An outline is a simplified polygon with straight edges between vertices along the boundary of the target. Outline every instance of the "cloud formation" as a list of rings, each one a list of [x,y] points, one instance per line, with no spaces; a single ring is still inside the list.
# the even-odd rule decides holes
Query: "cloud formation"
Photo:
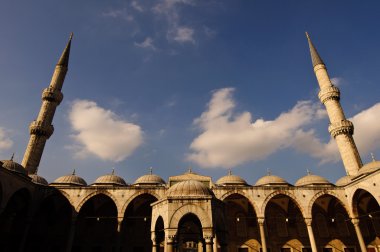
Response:
[[[153,39],[150,37],[146,37],[146,39],[140,43],[134,42],[135,46],[142,48],[148,48],[146,49],[156,50],[156,47],[154,46]]]
[[[178,27],[173,31],[174,33],[172,39],[180,43],[187,43],[185,42],[195,43],[194,34],[194,29],[187,27]]]
[[[121,8],[123,9],[110,9],[102,13],[102,16],[107,18],[122,19],[128,21],[133,21],[134,19],[133,15],[130,14],[126,8]]]
[[[86,100],[75,100],[72,104],[69,114],[69,118],[71,126],[74,131],[73,138],[76,142],[74,149],[78,149],[77,157],[83,158],[91,154],[96,156],[103,160],[107,160],[116,162],[120,162],[129,156],[142,144],[143,138],[143,133],[141,127],[135,124],[126,121],[118,117],[114,112],[105,109],[97,105],[95,102]]]
[[[327,116],[325,110],[320,104],[314,104],[310,101],[300,101],[290,110],[282,113],[273,120],[257,119],[253,122],[251,113],[245,112],[239,114],[234,112],[235,102],[232,97],[234,88],[224,88],[214,92],[206,110],[193,122],[202,131],[193,141],[190,146],[191,153],[187,155],[187,159],[205,168],[213,168],[217,167],[230,168],[251,161],[262,160],[279,150],[286,148],[291,148],[307,154],[323,163],[338,162],[340,158],[335,140],[331,139],[326,143],[320,140],[313,129],[306,130],[313,123]],[[359,113],[350,119],[355,124],[355,138],[358,148],[362,155],[366,155],[380,147],[380,125],[375,121],[380,115],[380,102],[372,107]]]
[[[6,150],[10,149],[13,145],[13,141],[7,136],[7,131],[2,127],[0,127],[0,151]]]

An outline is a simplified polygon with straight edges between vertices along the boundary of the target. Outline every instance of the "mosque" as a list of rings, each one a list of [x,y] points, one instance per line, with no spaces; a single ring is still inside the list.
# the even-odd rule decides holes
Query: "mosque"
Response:
[[[336,140],[347,175],[339,179],[335,184],[320,176],[311,174],[302,177],[293,185],[282,178],[269,174],[261,178],[253,185],[248,184],[244,179],[231,173],[215,181],[210,177],[189,171],[183,174],[169,177],[167,181],[151,172],[140,177],[133,184],[128,184],[114,172],[100,177],[90,184],[74,173],[60,177],[50,184],[37,173],[45,144],[54,131],[52,123],[56,108],[63,99],[62,88],[68,68],[71,43],[71,36],[55,68],[50,85],[42,92],[42,105],[37,119],[30,124],[30,139],[22,163],[17,163],[13,159],[0,161],[0,251],[77,251],[83,252],[112,251],[149,252],[297,252],[380,252],[380,160],[363,164],[353,139],[354,125],[346,119],[340,103],[340,90],[332,84],[325,65],[307,34],[313,67],[320,89],[319,98],[326,108],[330,122],[328,129],[332,137]]]

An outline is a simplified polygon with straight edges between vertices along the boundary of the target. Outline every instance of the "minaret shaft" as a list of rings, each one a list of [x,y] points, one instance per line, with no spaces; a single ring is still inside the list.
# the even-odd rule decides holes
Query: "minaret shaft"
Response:
[[[23,159],[22,164],[27,170],[29,174],[33,174],[37,171],[47,139],[53,134],[54,130],[52,123],[55,112],[57,107],[63,99],[63,95],[61,91],[68,68],[68,62],[70,51],[71,41],[72,35],[59,61],[55,68],[49,87],[43,90],[42,97],[42,104],[36,120],[31,123],[29,128],[30,132],[30,139]]]
[[[310,39],[307,34],[315,74],[320,88],[319,97],[320,101],[325,105],[330,122],[329,129],[331,136],[335,138],[346,172],[350,175],[357,175],[359,168],[363,165],[357,148],[353,138],[354,128],[353,123],[346,119],[345,115],[340,103],[340,90],[332,84],[325,65],[321,59]]]

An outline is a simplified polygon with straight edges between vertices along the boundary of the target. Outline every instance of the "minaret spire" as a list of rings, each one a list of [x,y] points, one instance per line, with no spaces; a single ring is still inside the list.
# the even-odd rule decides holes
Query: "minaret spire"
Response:
[[[53,134],[54,130],[52,123],[56,108],[63,99],[63,95],[61,91],[68,68],[70,51],[73,34],[71,33],[69,40],[55,68],[49,87],[43,90],[42,97],[42,104],[37,119],[30,124],[30,139],[23,159],[22,164],[28,172],[30,174],[35,174],[39,165],[46,141]]]
[[[332,84],[325,65],[313,44],[307,32],[306,34],[310,49],[311,57],[315,74],[320,87],[320,91],[318,95],[319,99],[325,106],[329,117],[330,123],[328,129],[332,137],[334,137],[337,143],[338,147],[346,172],[350,175],[357,175],[359,168],[363,165],[360,156],[353,138],[354,128],[353,123],[346,119],[345,115],[340,103],[340,90]]]

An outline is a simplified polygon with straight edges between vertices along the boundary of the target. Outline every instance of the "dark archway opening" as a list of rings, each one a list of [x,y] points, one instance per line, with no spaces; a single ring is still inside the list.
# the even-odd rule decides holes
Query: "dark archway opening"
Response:
[[[178,252],[197,252],[203,248],[203,251],[205,251],[203,236],[202,227],[201,223],[199,219],[196,215],[190,213],[182,217],[178,225],[176,248]]]
[[[82,207],[78,215],[74,240],[72,251],[89,251],[93,252],[112,251],[117,251],[117,207],[111,198],[103,194],[98,194],[87,201]]]
[[[149,194],[143,194],[136,197],[128,206],[125,213],[122,225],[120,237],[121,237],[121,251],[136,252],[152,252],[151,227],[151,222],[152,210],[151,203],[157,201],[157,198]]]
[[[164,227],[164,222],[162,217],[160,216],[157,220],[155,226],[155,237],[157,246],[159,246],[159,251],[164,251],[165,232]]]
[[[29,210],[30,196],[28,189],[23,188],[14,193],[8,202],[0,216],[0,248],[4,251],[18,251],[24,240],[25,233],[27,225],[27,215]]]
[[[58,191],[43,200],[38,210],[32,220],[30,229],[28,233],[28,239],[25,247],[27,251],[50,251],[54,252],[65,251],[69,233],[72,214],[72,208],[68,200]]]
[[[358,217],[360,222],[359,223],[360,229],[364,238],[366,245],[372,245],[374,246],[379,244],[380,238],[380,207],[378,203],[372,194],[365,190],[360,189],[355,192],[353,200],[354,211]]]
[[[315,240],[316,238],[316,243],[323,247],[326,247],[325,251],[335,248],[335,250],[342,250],[356,247],[360,251],[356,238],[352,240],[352,237],[356,237],[354,228],[346,210],[340,200],[331,195],[321,195],[314,203],[312,209],[312,224]]]
[[[300,250],[304,247],[310,247],[310,243],[305,222],[302,213],[300,209],[293,199],[286,195],[280,194],[270,199],[266,207],[265,212],[267,243],[268,248],[272,251],[283,251]]]

